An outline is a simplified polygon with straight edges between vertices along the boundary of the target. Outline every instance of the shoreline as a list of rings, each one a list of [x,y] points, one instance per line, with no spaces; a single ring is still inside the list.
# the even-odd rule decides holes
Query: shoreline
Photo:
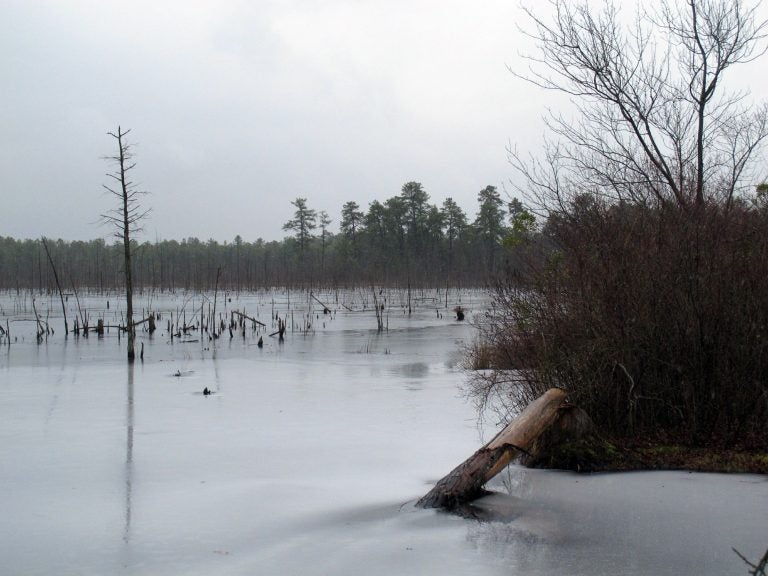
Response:
[[[565,442],[545,458],[538,458],[529,466],[533,468],[560,469],[575,471],[580,473],[672,470],[695,472],[724,473],[746,473],[768,475],[768,450],[743,449],[739,448],[729,449],[706,447],[694,447],[681,444],[661,443],[625,439],[619,440],[592,442]]]

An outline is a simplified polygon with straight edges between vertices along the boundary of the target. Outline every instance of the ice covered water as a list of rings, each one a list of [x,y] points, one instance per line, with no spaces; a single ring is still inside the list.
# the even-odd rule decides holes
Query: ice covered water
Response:
[[[285,294],[220,295],[219,306],[242,309],[266,323],[263,348],[257,348],[255,332],[209,341],[195,333],[170,343],[164,316],[154,337],[140,334],[145,347],[144,361],[128,366],[114,330],[102,338],[64,337],[55,306],[39,302],[57,331],[39,346],[23,304],[5,294],[2,312],[19,322],[10,322],[14,342],[0,352],[0,574],[556,574],[743,574],[745,567],[731,551],[732,546],[757,559],[768,545],[768,483],[762,476],[665,473],[582,475],[512,468],[492,485],[498,493],[477,503],[479,520],[413,508],[413,503],[439,478],[483,443],[473,408],[461,397],[460,346],[474,336],[470,324],[456,322],[442,301],[422,299],[410,317],[395,294],[388,302],[385,333],[377,334],[375,318],[363,294],[322,295],[334,312],[327,316],[302,293],[294,293],[290,308]],[[166,313],[198,310],[203,299],[164,296],[151,304]],[[109,321],[119,316],[120,302],[114,296],[108,313],[102,296],[91,296],[83,303]],[[290,320],[284,344],[268,335],[275,312]],[[473,313],[482,312],[482,298],[465,292],[462,303]]]

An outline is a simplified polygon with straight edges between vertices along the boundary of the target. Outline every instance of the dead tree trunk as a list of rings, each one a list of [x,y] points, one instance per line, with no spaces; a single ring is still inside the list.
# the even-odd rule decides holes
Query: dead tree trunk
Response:
[[[408,310],[408,315],[410,316],[412,312],[411,303],[411,288],[410,279],[409,277],[407,289]]]
[[[382,332],[384,328],[383,319],[383,304],[380,305],[377,297],[376,292],[374,287],[372,287],[372,293],[375,313],[377,324],[377,332]]]
[[[553,388],[531,403],[506,427],[489,442],[438,482],[433,489],[418,501],[416,505],[423,508],[444,508],[451,509],[482,496],[484,484],[504,469],[520,451],[525,453],[536,439],[543,432],[556,420],[559,408],[566,396],[565,390]]]
[[[220,265],[217,270],[214,294],[213,310],[212,315],[213,329],[213,333],[214,339],[218,337],[217,333],[216,318],[215,316],[217,299],[218,287],[221,268]]]
[[[58,276],[57,271],[55,267],[47,245],[46,239],[44,237],[41,239],[50,265],[54,276],[54,278],[60,297],[65,327],[65,336],[68,335],[68,324],[66,310],[63,293],[61,287]]]
[[[133,362],[135,358],[135,329],[133,321],[133,293],[131,233],[140,231],[140,221],[147,216],[149,210],[142,210],[138,202],[139,196],[146,193],[137,189],[129,176],[129,172],[135,168],[131,146],[124,140],[130,130],[122,131],[119,125],[117,133],[109,132],[107,133],[117,141],[117,154],[105,158],[113,163],[115,169],[106,175],[116,182],[114,188],[103,184],[103,187],[118,199],[118,207],[113,209],[102,215],[102,219],[115,227],[115,235],[123,245],[126,305],[127,358],[129,362]]]

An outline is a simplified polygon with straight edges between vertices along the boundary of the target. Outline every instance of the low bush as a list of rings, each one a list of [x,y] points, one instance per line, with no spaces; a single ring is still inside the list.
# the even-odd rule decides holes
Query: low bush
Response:
[[[480,339],[469,352],[468,363],[493,369],[475,373],[468,387],[480,405],[514,411],[552,385],[568,389],[571,400],[589,413],[601,433],[614,438],[645,434],[694,445],[766,447],[768,440],[768,210],[744,203],[702,206],[694,210],[676,207],[602,203],[589,195],[577,198],[566,210],[548,217],[539,244],[550,246],[545,255],[530,262],[530,282],[507,278],[493,289],[491,310],[480,324]]]

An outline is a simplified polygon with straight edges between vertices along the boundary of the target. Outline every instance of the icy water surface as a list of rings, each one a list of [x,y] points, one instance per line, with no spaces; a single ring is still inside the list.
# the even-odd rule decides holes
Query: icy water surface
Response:
[[[324,316],[319,305],[306,317],[307,296],[294,296],[290,308],[283,293],[273,307],[283,317],[294,317],[283,345],[270,337],[274,295],[234,296],[226,305],[256,316],[267,324],[264,348],[257,348],[255,333],[225,335],[214,344],[194,334],[170,344],[164,317],[154,337],[142,334],[146,356],[130,368],[115,334],[65,339],[53,304],[48,315],[57,332],[38,347],[32,322],[10,322],[13,344],[0,350],[0,574],[282,575],[503,574],[745,574],[745,567],[731,551],[732,545],[756,560],[768,545],[768,481],[760,476],[659,473],[581,475],[513,468],[492,484],[497,493],[478,502],[478,519],[414,509],[413,502],[482,443],[473,408],[460,397],[460,345],[473,337],[470,324],[456,322],[442,302],[422,299],[410,319],[394,296],[389,297],[385,319],[390,330],[377,335],[375,317],[363,297],[324,295],[334,313]],[[29,304],[5,295],[1,310],[16,319],[29,318]],[[154,301],[152,306],[176,313],[186,302],[182,296]],[[479,313],[483,302],[464,293],[462,304]],[[81,303],[95,310],[105,307],[104,298],[92,297]],[[114,297],[106,321],[120,312]]]

